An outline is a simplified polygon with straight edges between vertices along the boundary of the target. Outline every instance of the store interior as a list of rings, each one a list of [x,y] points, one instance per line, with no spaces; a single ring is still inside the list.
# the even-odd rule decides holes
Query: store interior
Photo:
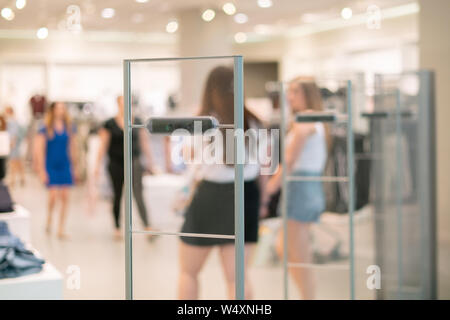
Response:
[[[261,129],[281,129],[291,123],[279,115],[289,108],[289,87],[298,76],[313,79],[319,90],[324,109],[346,119],[344,124],[330,124],[334,146],[328,153],[326,175],[331,178],[323,183],[327,205],[319,220],[308,228],[311,245],[310,259],[297,264],[314,283],[313,299],[450,299],[450,171],[449,120],[450,39],[438,35],[450,29],[448,0],[232,0],[0,0],[0,114],[6,125],[0,124],[0,157],[2,168],[0,198],[9,193],[13,210],[2,209],[6,200],[0,202],[0,263],[7,260],[5,226],[29,251],[18,253],[34,255],[32,271],[6,269],[0,264],[0,299],[126,299],[125,187],[116,221],[112,212],[116,194],[111,152],[103,149],[103,138],[113,139],[114,130],[107,122],[123,115],[123,106],[144,122],[151,117],[196,117],[207,96],[207,81],[217,66],[230,67],[236,82],[235,55],[243,56],[244,106],[261,121]],[[183,260],[179,232],[185,225],[185,189],[192,186],[192,173],[184,164],[174,161],[174,149],[181,150],[182,138],[132,129],[139,134],[141,153],[131,155],[132,170],[141,170],[141,191],[148,221],[142,220],[141,204],[132,197],[132,229],[132,243],[134,299],[179,299]],[[277,238],[285,220],[277,204],[271,217],[260,217],[257,227],[258,238],[246,260],[245,281],[249,299],[307,299],[277,251]],[[40,175],[50,146],[44,141],[48,110],[58,109],[58,105],[65,105],[67,134],[77,167],[67,192],[64,231],[60,223],[62,209],[57,199],[52,224],[49,229],[49,200],[52,193]],[[222,247],[212,249],[196,277],[199,299],[229,299],[234,280],[226,273]],[[369,284],[375,266],[381,270],[381,288]],[[213,59],[173,60],[167,58],[217,56]],[[357,166],[350,189],[349,160]],[[131,59],[131,76],[127,79],[123,63]],[[355,144],[351,158],[346,146],[350,135]],[[348,194],[354,191],[357,199],[351,211]],[[131,105],[120,99],[129,87]],[[285,137],[282,133],[272,149],[281,148]],[[336,150],[340,140],[345,145],[340,156]],[[145,234],[148,230],[163,232],[159,235]],[[216,116],[211,110],[203,115]]]

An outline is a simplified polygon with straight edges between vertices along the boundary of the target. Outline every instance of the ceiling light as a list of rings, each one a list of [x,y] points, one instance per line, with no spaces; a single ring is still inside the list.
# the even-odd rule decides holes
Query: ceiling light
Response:
[[[26,0],[16,0],[16,8],[20,10],[21,9],[23,9],[26,5],[27,1],[26,3]]]
[[[343,8],[341,12],[341,17],[345,20],[347,20],[351,19],[352,15],[352,9],[347,7],[345,8]]]
[[[166,25],[166,31],[169,33],[175,33],[178,29],[178,22],[175,20],[171,21]]]
[[[225,3],[222,8],[224,12],[228,15],[234,15],[236,12],[236,8],[234,4],[230,2],[226,3]]]
[[[39,39],[44,39],[48,37],[48,33],[49,33],[47,28],[45,27],[43,27],[39,29],[38,30],[36,34]]]
[[[146,3],[149,1],[147,0],[134,0],[138,3]]]
[[[103,18],[108,19],[113,18],[115,14],[115,10],[112,8],[106,8],[102,10],[101,15]]]
[[[211,9],[208,9],[204,11],[202,15],[202,19],[205,21],[209,22],[213,20],[215,16],[215,11]]]
[[[257,3],[259,7],[264,8],[269,8],[273,6],[273,4],[272,0],[258,0]]]
[[[234,38],[237,43],[243,43],[247,41],[247,36],[246,34],[242,32],[239,32],[235,34]]]
[[[246,14],[242,13],[239,13],[234,16],[234,18],[235,22],[239,24],[243,24],[247,22],[248,22],[248,16]]]
[[[9,21],[14,19],[15,15],[11,8],[6,7],[1,10],[1,16],[5,19]]]

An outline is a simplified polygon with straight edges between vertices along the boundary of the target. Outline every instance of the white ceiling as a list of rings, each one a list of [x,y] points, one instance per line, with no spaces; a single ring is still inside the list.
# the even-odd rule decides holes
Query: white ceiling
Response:
[[[67,17],[66,10],[69,5],[74,4],[79,5],[81,9],[81,22],[84,31],[113,31],[150,33],[155,32],[164,32],[167,22],[171,19],[175,18],[178,12],[186,9],[197,8],[201,9],[212,8],[219,10],[227,0],[150,0],[146,3],[138,3],[134,0],[28,0],[25,8],[21,10],[15,9],[15,0],[0,0],[0,8],[9,7],[15,11],[15,17],[11,22],[0,17],[0,29],[7,30],[30,30],[45,26],[51,29],[57,29],[59,22]],[[232,22],[233,32],[241,31],[246,32],[254,31],[256,25],[268,25],[286,28],[318,20],[333,19],[339,17],[341,9],[347,6],[352,8],[354,13],[364,13],[369,5],[374,4],[383,9],[415,1],[411,0],[273,0],[273,7],[264,9],[257,6],[257,0],[233,0],[238,12],[248,14],[248,23],[242,25]],[[108,7],[114,8],[116,12],[115,17],[111,19],[101,19],[101,10]],[[139,22],[134,21],[140,16],[143,21]]]

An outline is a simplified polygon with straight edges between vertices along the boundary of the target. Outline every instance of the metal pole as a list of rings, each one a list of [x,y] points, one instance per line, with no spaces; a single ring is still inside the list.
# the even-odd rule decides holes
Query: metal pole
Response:
[[[348,185],[349,189],[349,200],[348,207],[349,213],[350,249],[349,247],[350,255],[350,296],[351,300],[355,300],[355,274],[354,251],[354,226],[353,222],[354,216],[354,209],[355,199],[354,190],[355,192],[354,183],[354,139],[353,135],[352,94],[352,84],[351,80],[347,80],[347,111],[348,115],[347,120],[347,155],[348,175],[349,181]]]
[[[286,167],[285,152],[286,131],[287,125],[286,126],[287,118],[287,106],[285,102],[284,93],[284,87],[283,83],[280,83],[280,88],[279,101],[281,109],[281,127],[280,125],[281,133],[280,146],[281,151],[280,153],[282,161],[281,165],[282,171],[282,182],[281,207],[283,235],[283,272],[284,294],[284,299],[287,300],[288,298],[288,265],[287,256],[288,244],[287,237],[288,239],[287,230],[287,196],[288,188]]]
[[[235,142],[234,158],[235,162],[235,228],[235,296],[237,300],[241,300],[245,299],[244,259],[245,259],[244,250],[244,190],[244,161],[245,157],[244,138],[243,128],[244,114],[243,83],[243,56],[236,56],[234,60],[234,120],[235,132],[234,136]]]
[[[403,170],[402,149],[401,151],[402,143],[401,102],[401,96],[400,91],[398,88],[396,91],[396,107],[395,111],[396,131],[396,160],[397,164],[396,172],[397,170],[396,183],[396,198],[397,220],[397,235],[398,257],[398,264],[397,268],[398,276],[398,299],[402,299],[403,293],[402,294],[403,288],[403,237],[402,233],[403,229],[402,213],[403,185]]]
[[[124,69],[124,159],[125,167],[124,165],[125,205],[125,266],[126,300],[133,300],[133,286],[132,263],[132,193],[132,133],[131,108],[130,66],[130,61],[125,60],[123,65]]]

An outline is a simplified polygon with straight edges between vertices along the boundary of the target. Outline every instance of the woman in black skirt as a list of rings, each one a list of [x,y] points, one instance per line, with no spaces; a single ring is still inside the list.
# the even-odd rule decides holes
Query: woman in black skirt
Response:
[[[185,219],[182,229],[183,233],[234,235],[234,165],[225,160],[232,158],[222,150],[231,150],[225,146],[227,137],[222,130],[217,133],[222,133],[223,141],[214,145],[222,148],[219,153],[223,155],[222,163],[207,164],[201,163],[201,178],[191,202],[186,212]],[[180,271],[178,293],[180,299],[198,299],[198,275],[213,247],[219,247],[221,260],[227,284],[229,298],[234,300],[235,284],[235,253],[234,240],[227,239],[190,237],[182,236],[180,243],[179,251],[180,263]],[[200,115],[216,117],[221,124],[233,124],[234,117],[233,68],[219,66],[212,70],[207,80],[204,92]],[[258,220],[260,202],[259,173],[259,165],[246,163],[244,167],[245,193],[245,257],[246,269],[252,249],[258,238]],[[253,125],[258,126],[259,120],[245,108],[244,115],[244,130],[248,129]],[[247,299],[251,298],[251,287],[247,283],[245,295]],[[247,154],[256,150],[249,150],[250,142],[247,147]]]

